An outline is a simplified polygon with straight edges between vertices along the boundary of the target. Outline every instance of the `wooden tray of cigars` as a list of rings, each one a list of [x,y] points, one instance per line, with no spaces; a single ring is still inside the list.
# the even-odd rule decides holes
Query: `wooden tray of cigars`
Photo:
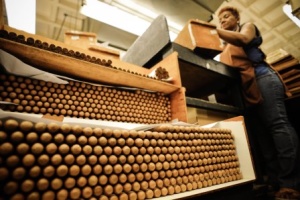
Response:
[[[27,64],[32,65],[32,66],[45,71],[56,74],[95,83],[138,88],[154,91],[161,92],[165,94],[169,94],[179,89],[180,87],[145,75],[118,67],[113,66],[114,62],[110,60],[101,59],[93,56],[86,55],[77,51],[68,50],[67,48],[59,47],[52,44],[48,44],[39,40],[35,40],[32,38],[25,38],[19,35],[9,36],[5,34],[10,34],[13,32],[8,32],[4,30],[1,30],[0,39],[0,48],[5,51],[15,56]],[[120,61],[118,61],[118,65],[120,65]]]

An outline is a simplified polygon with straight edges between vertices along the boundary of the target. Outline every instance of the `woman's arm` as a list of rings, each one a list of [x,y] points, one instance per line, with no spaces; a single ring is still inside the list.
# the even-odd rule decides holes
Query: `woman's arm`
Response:
[[[216,29],[218,33],[220,38],[224,40],[226,42],[236,46],[243,46],[249,43],[256,35],[255,27],[253,23],[247,23],[243,25],[241,30],[240,32],[230,31],[218,28]]]

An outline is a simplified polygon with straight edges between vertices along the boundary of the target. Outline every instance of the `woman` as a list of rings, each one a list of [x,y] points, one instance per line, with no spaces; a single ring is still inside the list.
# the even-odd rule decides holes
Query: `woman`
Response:
[[[279,186],[278,190],[275,195],[277,199],[300,199],[300,168],[299,139],[297,133],[288,120],[284,103],[284,98],[287,93],[281,79],[275,71],[264,61],[265,55],[259,48],[262,42],[262,38],[256,26],[250,22],[240,25],[240,18],[239,13],[235,7],[225,7],[220,10],[218,14],[221,29],[217,28],[218,35],[226,44],[224,51],[220,54],[220,60],[227,65],[238,68],[240,72],[244,97],[245,97],[246,113],[248,113],[247,110],[255,113],[253,117],[249,118],[251,122],[257,120],[260,124],[256,123],[253,127],[263,128],[265,130],[256,135],[260,147],[266,164],[268,175],[274,184]],[[248,114],[245,115],[246,123],[248,123]]]

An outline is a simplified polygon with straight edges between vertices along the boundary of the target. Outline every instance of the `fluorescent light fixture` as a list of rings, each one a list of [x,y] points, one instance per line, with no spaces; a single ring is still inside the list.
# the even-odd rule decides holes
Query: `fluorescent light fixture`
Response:
[[[113,0],[111,4],[112,5],[118,7],[123,8],[127,10],[132,10],[127,12],[129,12],[133,13],[132,11],[136,12],[134,13],[139,13],[139,14],[151,19],[152,20],[160,15],[138,4],[131,0]],[[168,20],[168,25],[170,30],[172,31],[172,30],[177,33],[180,31],[178,30],[182,30],[183,26],[180,25],[172,21]]]
[[[159,15],[129,0],[121,1],[122,5],[112,2],[112,5],[107,4],[96,0],[86,0],[84,5],[80,9],[81,14],[96,20],[115,27],[138,36],[142,35],[150,25],[153,20]],[[176,38],[178,33],[182,28],[181,26],[174,23],[168,21],[168,24],[174,25],[170,29],[170,39],[173,40]],[[135,10],[139,12],[139,15],[130,13],[129,9],[130,11]],[[120,7],[125,9],[118,8]]]
[[[35,34],[36,30],[36,0],[5,0],[6,11],[7,15],[8,25],[11,27],[30,33]]]
[[[84,15],[94,19],[115,27],[126,31],[136,35],[141,35],[147,28],[150,24],[150,22],[148,22],[138,17],[128,13],[115,7],[99,1],[97,0],[86,0],[86,5],[82,5],[80,12]]]
[[[300,27],[300,21],[297,17],[292,14],[292,8],[290,4],[286,4],[283,6],[283,10],[286,15],[299,27]]]

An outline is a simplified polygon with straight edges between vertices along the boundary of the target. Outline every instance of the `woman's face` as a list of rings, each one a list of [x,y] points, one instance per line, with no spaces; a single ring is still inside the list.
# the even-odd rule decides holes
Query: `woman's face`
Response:
[[[227,30],[232,30],[230,31],[236,30],[236,29],[238,25],[238,19],[229,11],[225,11],[223,12],[218,16],[219,18],[219,22],[221,26],[221,28]]]

